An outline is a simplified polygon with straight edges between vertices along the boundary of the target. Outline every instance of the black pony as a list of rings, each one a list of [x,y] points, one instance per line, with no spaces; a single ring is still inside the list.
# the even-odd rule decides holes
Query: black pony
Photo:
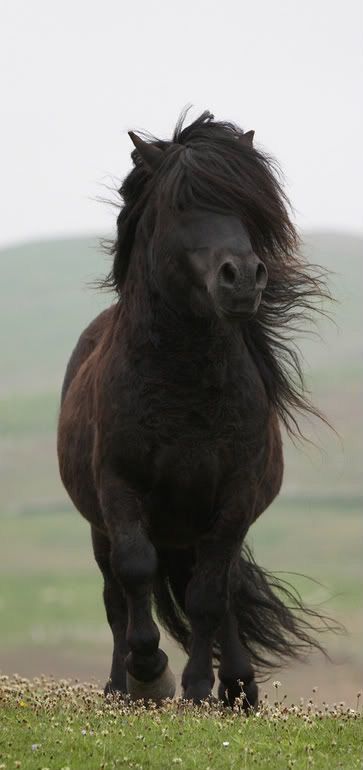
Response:
[[[243,541],[250,526],[278,494],[282,482],[283,460],[279,421],[296,434],[298,411],[316,412],[306,399],[301,369],[292,339],[296,328],[305,323],[325,288],[320,274],[299,257],[297,235],[288,215],[286,199],[271,160],[253,147],[253,135],[230,123],[217,122],[207,111],[185,129],[180,120],[171,142],[142,139],[131,132],[134,167],[119,190],[125,204],[119,215],[112,271],[104,283],[117,291],[117,302],[96,318],[82,334],[70,360],[64,381],[59,426],[58,452],[62,479],[76,507],[91,524],[94,553],[104,578],[104,601],[115,644],[108,691],[157,700],[174,695],[175,683],[165,654],[159,647],[160,634],[152,615],[153,601],[160,621],[190,656],[182,677],[183,695],[197,703],[210,696],[214,681],[213,664],[219,662],[220,698],[232,705],[243,681],[248,705],[254,705],[258,697],[254,671],[320,646],[309,635],[317,615],[295,600],[296,614],[283,603],[283,596],[291,606],[292,593],[257,566]]]

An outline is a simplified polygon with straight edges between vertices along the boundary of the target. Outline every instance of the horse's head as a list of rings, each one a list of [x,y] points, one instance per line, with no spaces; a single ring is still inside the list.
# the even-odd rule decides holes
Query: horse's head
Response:
[[[231,320],[235,318],[251,317],[258,309],[263,291],[267,284],[267,270],[265,264],[255,253],[247,230],[240,217],[233,212],[221,212],[209,209],[197,197],[193,201],[193,185],[188,185],[188,173],[185,162],[191,154],[191,148],[172,143],[163,148],[143,140],[132,132],[129,133],[146,172],[155,179],[149,181],[150,186],[149,205],[153,206],[153,231],[148,242],[147,257],[149,264],[149,275],[154,287],[177,310],[188,311],[200,316],[219,316]],[[251,147],[253,132],[241,135],[243,147]],[[183,201],[186,187],[189,201]],[[184,177],[184,184],[178,183],[178,177]],[[141,230],[144,224],[141,219]]]
[[[249,317],[256,312],[260,303],[262,293],[267,283],[267,271],[265,265],[254,252],[246,228],[236,216],[221,214],[206,210],[188,210],[173,215],[155,234],[152,242],[150,255],[153,279],[162,295],[171,299],[175,308],[187,309],[199,316],[211,316],[216,314],[227,319]]]
[[[204,113],[195,122],[184,128],[180,120],[171,142],[154,139],[146,141],[130,131],[130,136],[135,148],[132,154],[134,167],[119,190],[124,203],[118,219],[118,236],[114,248],[114,265],[105,284],[125,293],[128,281],[143,281],[178,312],[212,318],[218,316],[227,319],[260,317],[263,312],[269,316],[272,306],[279,308],[291,299],[287,287],[290,283],[290,265],[294,265],[297,235],[288,215],[287,201],[276,174],[273,161],[253,146],[253,131],[245,133],[234,124],[218,122],[208,113]]]

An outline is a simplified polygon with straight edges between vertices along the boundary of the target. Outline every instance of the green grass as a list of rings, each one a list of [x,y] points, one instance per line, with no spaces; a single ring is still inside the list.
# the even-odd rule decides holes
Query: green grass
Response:
[[[165,770],[176,767],[186,770],[216,770],[253,768],[271,770],[284,770],[292,767],[303,770],[310,767],[329,770],[361,768],[362,757],[363,723],[361,712],[340,706],[331,708],[312,703],[288,708],[283,700],[276,705],[263,698],[256,715],[246,717],[240,707],[233,711],[205,705],[198,708],[176,702],[159,709],[128,705],[111,699],[106,702],[101,694],[89,686],[78,688],[68,682],[12,680],[2,679],[0,693],[1,705],[0,768],[20,767],[29,770],[49,769],[90,770],[125,768]]]

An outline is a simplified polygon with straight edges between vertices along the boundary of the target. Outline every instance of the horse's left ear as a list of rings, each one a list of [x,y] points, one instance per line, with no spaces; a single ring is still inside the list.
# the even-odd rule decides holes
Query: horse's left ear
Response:
[[[156,170],[162,163],[164,156],[164,152],[158,147],[150,143],[143,140],[133,132],[129,131],[128,133],[134,145],[138,151],[147,168],[151,171]]]
[[[252,147],[253,145],[253,141],[255,132],[254,130],[250,130],[240,135],[239,140],[241,143],[247,146]]]

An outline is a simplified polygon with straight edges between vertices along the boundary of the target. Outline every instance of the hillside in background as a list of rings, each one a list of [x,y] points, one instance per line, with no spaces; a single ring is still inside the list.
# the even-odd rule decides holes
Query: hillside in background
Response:
[[[67,361],[82,329],[113,297],[90,288],[92,283],[109,270],[110,260],[91,236],[26,244],[0,251],[0,305],[1,351],[0,402],[0,517],[3,534],[0,544],[0,647],[3,672],[18,671],[28,676],[43,671],[60,675],[107,676],[110,651],[110,640],[101,600],[101,581],[93,561],[87,524],[74,512],[57,474],[55,435],[60,389]],[[270,569],[306,573],[326,583],[329,593],[315,585],[293,578],[306,600],[319,603],[332,593],[337,597],[326,609],[348,626],[348,641],[333,641],[329,647],[340,664],[333,671],[319,661],[308,676],[311,685],[323,686],[326,697],[337,701],[356,691],[362,662],[361,592],[362,580],[361,540],[362,476],[361,471],[362,437],[362,391],[363,373],[361,325],[363,238],[329,233],[308,233],[304,242],[310,260],[332,270],[330,286],[337,301],[330,309],[334,322],[322,321],[319,326],[320,337],[302,340],[304,367],[312,397],[334,427],[336,434],[318,422],[304,427],[313,442],[295,447],[285,436],[286,467],[283,493],[252,529],[251,537],[257,561]],[[295,699],[305,692],[306,670],[294,666],[281,680],[291,684],[290,695]],[[171,653],[180,669],[180,654],[173,648]]]
[[[1,251],[0,322],[3,332],[1,354],[0,411],[1,449],[6,452],[4,477],[0,499],[0,510],[17,512],[39,507],[62,507],[69,504],[59,483],[55,462],[54,439],[59,393],[67,361],[79,335],[89,320],[113,300],[112,296],[92,289],[92,283],[109,269],[110,259],[100,248],[96,239],[84,237],[27,244]],[[305,247],[310,259],[332,271],[330,284],[337,303],[329,307],[334,322],[322,321],[319,326],[320,338],[302,340],[307,380],[314,400],[327,416],[338,435],[318,424],[305,428],[318,448],[306,445],[295,450],[290,441],[285,442],[288,459],[285,480],[285,493],[309,496],[356,496],[362,494],[359,456],[362,438],[358,419],[363,368],[360,327],[363,274],[362,268],[363,238],[327,233],[306,234]]]

